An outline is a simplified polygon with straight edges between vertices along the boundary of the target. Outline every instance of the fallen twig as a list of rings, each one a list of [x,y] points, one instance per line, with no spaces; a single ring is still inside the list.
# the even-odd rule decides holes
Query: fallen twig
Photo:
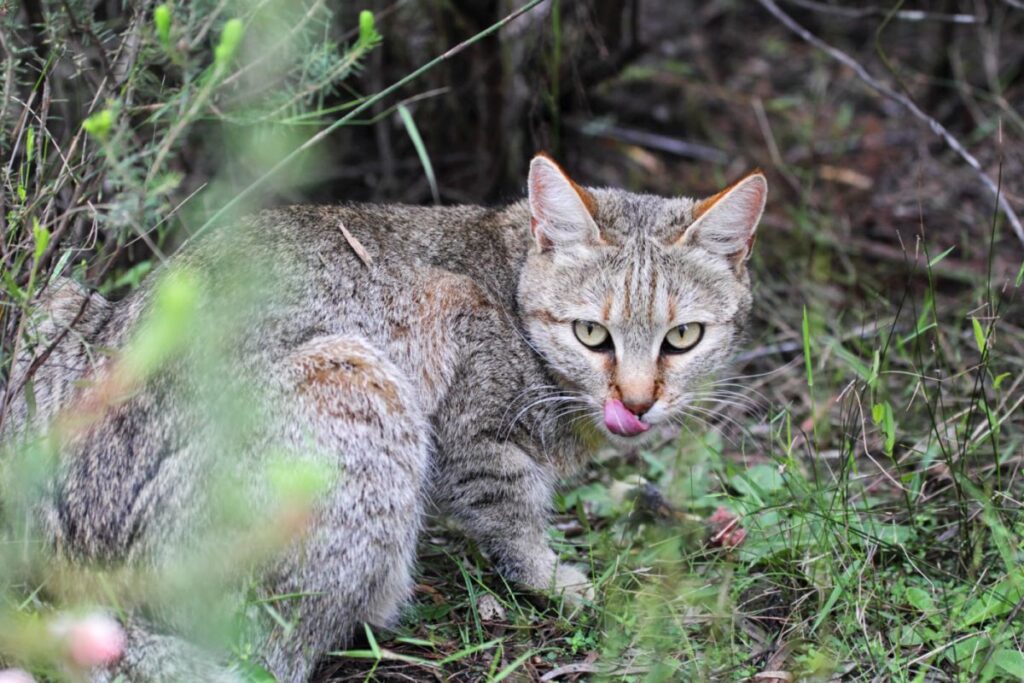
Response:
[[[614,125],[603,121],[569,121],[570,126],[589,136],[596,137],[603,137],[680,156],[724,165],[729,159],[729,155],[722,150],[703,144],[646,131]]]
[[[786,0],[791,4],[813,11],[856,19],[871,17],[882,17],[891,16],[896,19],[911,22],[933,21],[962,24],[973,24],[982,23],[982,19],[974,14],[948,14],[917,10],[897,10],[894,14],[889,8],[875,7],[854,8],[827,4],[813,0]]]
[[[373,263],[373,259],[362,244],[350,233],[342,222],[339,222],[338,226],[346,240],[354,252],[366,267],[371,267]]]
[[[837,61],[853,70],[858,77],[876,91],[898,103],[920,120],[928,124],[932,131],[943,138],[948,147],[958,154],[976,173],[995,198],[999,207],[1007,218],[1020,241],[1024,245],[1024,227],[998,185],[982,168],[980,163],[943,125],[920,109],[916,103],[906,95],[895,90],[874,77],[858,62],[846,53],[830,45],[803,27],[779,7],[774,0],[757,0],[764,7],[785,26],[808,43],[821,50]]]
[[[649,667],[629,666],[613,670],[608,670],[597,663],[583,662],[579,662],[562,666],[552,670],[543,675],[540,679],[541,682],[553,681],[563,676],[582,673],[599,673],[610,677],[632,675],[645,673],[649,671]]]

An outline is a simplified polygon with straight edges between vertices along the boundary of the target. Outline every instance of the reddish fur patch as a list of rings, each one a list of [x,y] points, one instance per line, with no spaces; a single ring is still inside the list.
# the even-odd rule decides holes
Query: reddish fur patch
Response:
[[[389,413],[397,413],[402,409],[397,386],[364,357],[352,352],[342,346],[342,348],[326,350],[305,356],[299,361],[303,376],[299,391],[312,397],[320,410],[326,414],[338,416],[349,414],[343,407],[344,401],[339,401],[332,391],[338,391],[341,396],[358,393],[376,396],[383,401]]]

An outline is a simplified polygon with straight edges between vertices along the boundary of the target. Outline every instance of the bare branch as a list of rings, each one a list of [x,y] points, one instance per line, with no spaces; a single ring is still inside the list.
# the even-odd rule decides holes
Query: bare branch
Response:
[[[963,24],[975,24],[984,22],[982,18],[972,14],[950,14],[931,12],[919,10],[897,10],[894,14],[889,8],[873,7],[855,8],[828,4],[814,0],[785,0],[789,3],[813,11],[856,19],[891,16],[896,19],[911,22],[935,21],[939,22]],[[1018,2],[1021,0],[1006,0],[1012,2]]]
[[[858,77],[876,91],[901,105],[917,118],[927,124],[935,134],[941,137],[950,149],[959,155],[977,174],[979,178],[990,191],[1019,239],[1024,245],[1024,227],[1015,212],[995,181],[983,170],[980,163],[943,125],[920,109],[916,103],[906,95],[893,89],[873,76],[859,63],[848,54],[830,45],[810,32],[781,9],[774,0],[757,0],[764,7],[784,25],[808,43],[821,50],[837,61],[853,70]]]

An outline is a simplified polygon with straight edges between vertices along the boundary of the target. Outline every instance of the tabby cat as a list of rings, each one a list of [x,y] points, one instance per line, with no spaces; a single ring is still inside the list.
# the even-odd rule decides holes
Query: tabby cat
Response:
[[[669,198],[577,186],[552,159],[540,154],[530,164],[527,199],[500,208],[373,205],[299,206],[268,210],[188,246],[163,270],[185,269],[203,285],[199,308],[221,316],[230,290],[245,278],[259,283],[257,300],[239,306],[218,336],[196,331],[188,351],[115,400],[104,400],[88,425],[64,439],[61,459],[36,514],[55,561],[157,569],[170,565],[187,550],[216,553],[222,539],[209,539],[216,503],[211,473],[228,471],[258,513],[263,503],[259,478],[271,453],[298,452],[337,473],[306,526],[274,560],[253,568],[252,584],[261,596],[293,596],[276,604],[280,619],[269,623],[256,656],[282,682],[305,681],[327,649],[342,645],[362,622],[391,624],[410,592],[418,534],[428,511],[442,513],[459,525],[506,578],[523,586],[585,600],[593,595],[585,571],[561,562],[546,542],[549,508],[555,483],[581,468],[599,438],[632,446],[655,426],[677,421],[704,382],[732,356],[752,302],[746,263],[766,200],[767,180],[756,171],[707,199]],[[156,276],[124,300],[112,303],[66,279],[51,285],[16,353],[4,440],[18,439],[82,404],[98,405],[88,392],[109,373],[153,302]],[[174,615],[141,613],[126,620],[128,646],[116,666],[93,674],[96,681],[235,680],[222,658],[174,636]],[[217,423],[229,388],[240,389],[248,420],[240,457],[223,456]],[[219,344],[228,350],[217,363],[203,363],[203,347]]]

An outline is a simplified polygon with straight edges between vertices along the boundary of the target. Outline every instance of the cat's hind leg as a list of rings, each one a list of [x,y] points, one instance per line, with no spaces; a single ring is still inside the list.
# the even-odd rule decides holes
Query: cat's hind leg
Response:
[[[414,390],[402,372],[376,349],[358,337],[334,336],[315,339],[295,351],[287,362],[286,376],[292,392],[284,438],[298,450],[316,448],[337,475],[331,490],[320,503],[306,537],[287,552],[266,583],[266,598],[291,595],[275,606],[290,625],[275,627],[264,649],[266,664],[281,683],[305,682],[319,658],[331,647],[342,645],[362,623],[383,624],[393,621],[410,590],[428,464],[429,424],[418,407]]]

